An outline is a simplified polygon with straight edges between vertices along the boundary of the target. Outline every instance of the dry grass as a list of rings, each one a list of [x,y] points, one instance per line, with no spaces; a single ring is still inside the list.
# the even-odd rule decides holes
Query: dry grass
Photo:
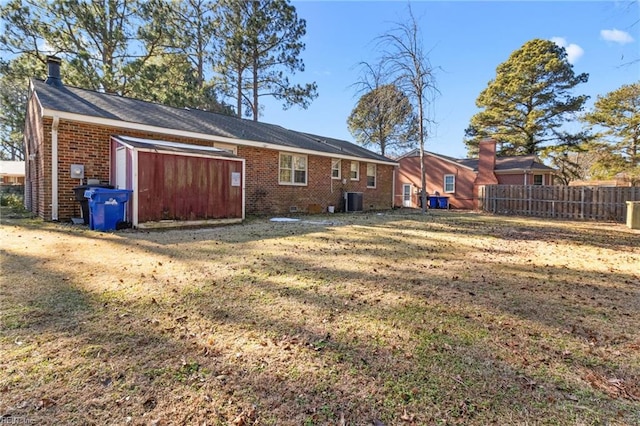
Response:
[[[640,234],[621,225],[537,220],[448,212],[425,215],[392,212],[381,214],[316,216],[300,223],[273,223],[263,218],[224,228],[102,234],[82,228],[23,219],[5,219],[0,231],[2,271],[0,286],[0,411],[4,421],[21,419],[41,424],[251,425],[574,424],[639,424],[640,416]]]

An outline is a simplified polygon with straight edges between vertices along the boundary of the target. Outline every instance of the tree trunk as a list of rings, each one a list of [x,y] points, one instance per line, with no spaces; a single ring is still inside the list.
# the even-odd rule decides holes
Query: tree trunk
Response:
[[[420,156],[420,163],[421,185],[421,204],[422,214],[426,214],[426,178],[425,174],[424,153],[424,114],[423,110],[422,97],[418,97],[419,109],[419,122]]]
[[[253,80],[252,84],[253,92],[253,103],[252,107],[253,119],[254,121],[258,121],[258,113],[259,109],[258,100],[258,68],[257,53],[258,52],[254,51],[253,58]]]
[[[242,76],[242,70],[239,66],[237,69],[237,114],[238,118],[242,118],[242,85],[243,81]]]
[[[254,35],[255,39],[252,40],[253,47],[252,54],[252,74],[253,82],[252,80],[253,99],[252,106],[253,120],[258,122],[258,116],[259,108],[258,99],[259,95],[258,91],[259,87],[258,80],[259,75],[258,64],[259,55],[258,50],[258,36]],[[251,3],[253,8],[252,12],[255,16],[257,14],[260,8],[260,2],[256,0]]]

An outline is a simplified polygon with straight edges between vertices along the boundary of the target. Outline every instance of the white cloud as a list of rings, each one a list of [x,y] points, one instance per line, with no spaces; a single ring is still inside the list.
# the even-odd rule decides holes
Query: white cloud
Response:
[[[574,64],[579,58],[583,56],[584,51],[579,45],[572,43],[567,43],[566,39],[562,37],[552,37],[551,40],[552,41],[559,46],[565,48],[567,55],[567,59],[570,64]]]
[[[42,41],[44,42],[39,42],[39,51],[48,55],[53,55],[57,52],[56,51],[47,41]]]
[[[614,28],[610,30],[600,30],[600,34],[603,40],[624,44],[630,43],[634,41],[633,37],[628,33],[624,31],[618,30]]]

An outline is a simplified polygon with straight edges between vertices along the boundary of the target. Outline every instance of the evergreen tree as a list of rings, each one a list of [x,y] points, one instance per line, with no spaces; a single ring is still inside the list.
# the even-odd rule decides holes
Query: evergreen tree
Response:
[[[573,115],[581,111],[588,97],[584,95],[573,96],[572,91],[577,85],[587,82],[588,74],[575,75],[572,65],[568,62],[566,50],[549,40],[534,39],[528,42],[510,55],[509,59],[498,66],[495,79],[489,82],[488,87],[482,91],[476,101],[476,105],[483,110],[471,117],[470,125],[466,130],[465,143],[470,154],[476,154],[479,141],[491,137],[499,140],[499,153],[508,155],[529,154],[539,154],[545,146],[561,144],[577,140],[560,129]]]
[[[204,71],[211,62],[213,27],[211,4],[203,0],[102,0],[98,1],[66,0],[11,0],[0,6],[0,51],[9,53],[11,59],[4,61],[0,70],[0,87],[3,108],[2,145],[11,146],[22,131],[24,103],[29,77],[46,78],[46,56],[55,54],[63,59],[63,82],[69,85],[152,101],[178,107],[193,107],[227,113],[234,112],[217,101],[217,93],[211,81],[205,81]],[[189,41],[193,35],[195,43]]]
[[[240,118],[243,114],[243,107],[247,107],[247,114],[258,120],[260,109],[259,97],[270,96],[283,101],[283,109],[296,105],[306,108],[317,95],[317,87],[315,83],[300,85],[291,83],[287,74],[304,71],[304,63],[299,56],[305,46],[301,40],[306,32],[306,22],[298,17],[294,7],[286,0],[253,0],[249,1],[221,0],[216,5],[218,29],[217,37],[221,45],[216,70],[228,95],[236,99],[236,112]]]
[[[622,157],[630,169],[640,166],[640,82],[635,83],[623,86],[603,96],[598,96],[592,111],[584,115],[583,119],[597,134],[600,139],[608,142],[612,154]]]
[[[26,111],[25,107],[28,95],[26,75],[31,75],[41,72],[44,68],[44,63],[35,62],[28,55],[21,55],[10,61],[0,60],[0,160],[24,160],[24,150],[23,131]]]

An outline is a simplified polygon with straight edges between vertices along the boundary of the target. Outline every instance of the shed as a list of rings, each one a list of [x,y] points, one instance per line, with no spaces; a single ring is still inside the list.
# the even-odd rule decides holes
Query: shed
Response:
[[[142,228],[165,227],[179,225],[191,225],[241,222],[245,216],[245,160],[238,157],[231,152],[219,148],[123,136],[111,136],[111,158],[110,179],[118,189],[131,189],[133,193],[127,209],[127,218],[134,227]]]

